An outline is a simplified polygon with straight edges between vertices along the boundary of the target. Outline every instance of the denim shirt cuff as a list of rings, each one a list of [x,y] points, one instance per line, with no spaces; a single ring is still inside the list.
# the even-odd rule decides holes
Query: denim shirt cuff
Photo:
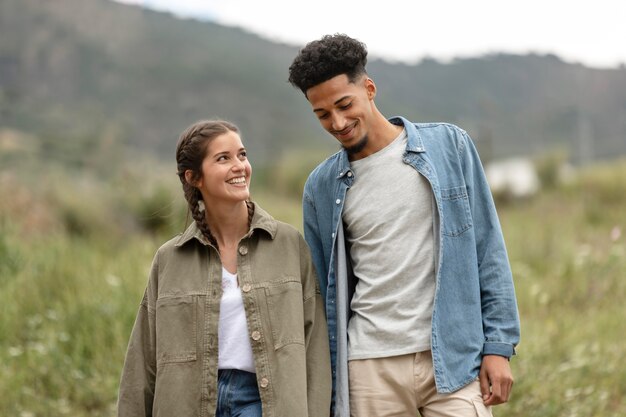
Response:
[[[508,358],[516,354],[515,351],[514,346],[508,343],[498,342],[485,342],[483,349],[483,355],[495,355],[502,356]]]

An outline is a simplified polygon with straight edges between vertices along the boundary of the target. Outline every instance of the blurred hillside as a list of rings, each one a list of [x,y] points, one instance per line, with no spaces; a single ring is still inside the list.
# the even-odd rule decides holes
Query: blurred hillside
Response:
[[[287,83],[288,66],[298,49],[264,40],[241,30],[204,22],[178,19],[170,15],[103,0],[1,0],[0,5],[0,127],[34,136],[34,147],[48,155],[66,157],[73,149],[122,156],[129,148],[171,159],[177,135],[189,123],[204,117],[224,117],[240,124],[254,162],[261,163],[283,156],[284,150],[320,150],[313,154],[321,156],[337,146],[333,140],[322,132],[301,94]],[[563,62],[556,56],[494,55],[471,59],[460,59],[446,65],[429,59],[413,66],[372,60],[367,68],[379,87],[378,106],[388,116],[402,114],[415,121],[449,121],[461,125],[475,138],[484,158],[543,153],[555,149],[565,150],[576,163],[626,154],[626,68],[600,70]]]

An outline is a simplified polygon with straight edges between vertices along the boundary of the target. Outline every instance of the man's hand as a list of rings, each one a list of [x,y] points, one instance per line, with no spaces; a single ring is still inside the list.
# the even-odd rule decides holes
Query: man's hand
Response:
[[[491,406],[501,404],[508,401],[513,383],[513,378],[508,359],[504,357],[496,355],[485,355],[483,359],[479,376],[480,386],[485,406]]]

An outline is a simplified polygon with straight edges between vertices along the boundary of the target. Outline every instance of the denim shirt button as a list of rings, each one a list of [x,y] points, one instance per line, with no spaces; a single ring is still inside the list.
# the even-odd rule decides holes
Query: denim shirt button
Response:
[[[241,255],[246,255],[248,253],[248,249],[247,246],[243,246],[239,247],[239,250],[238,250]]]
[[[252,339],[255,341],[256,341],[260,340],[261,336],[261,333],[258,331],[253,331],[251,335]]]
[[[352,177],[353,173],[352,175],[352,172],[348,171],[350,172],[347,172],[347,176],[350,177]]]
[[[333,232],[331,236],[334,240],[335,237],[335,233]]]
[[[339,199],[338,200],[337,198],[336,203],[338,206],[341,202],[341,200]]]
[[[263,377],[261,379],[259,384],[261,388],[267,388],[269,384],[269,380],[267,378]]]

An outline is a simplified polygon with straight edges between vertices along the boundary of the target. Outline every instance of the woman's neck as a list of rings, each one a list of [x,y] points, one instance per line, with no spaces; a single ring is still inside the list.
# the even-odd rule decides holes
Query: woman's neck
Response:
[[[236,247],[243,236],[245,236],[249,229],[249,216],[247,204],[243,201],[232,205],[225,205],[206,207],[205,212],[206,219],[210,230],[217,243],[220,248],[231,248]]]

